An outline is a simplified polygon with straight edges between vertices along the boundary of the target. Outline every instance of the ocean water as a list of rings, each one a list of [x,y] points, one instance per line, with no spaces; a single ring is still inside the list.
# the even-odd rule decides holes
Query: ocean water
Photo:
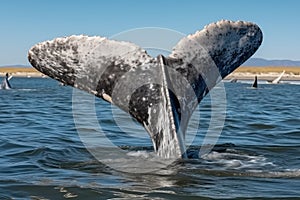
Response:
[[[60,86],[55,80],[36,78],[14,78],[10,81],[14,89],[10,90],[0,90],[0,199],[256,199],[295,199],[300,197],[300,111],[299,107],[300,85],[294,84],[259,84],[259,89],[251,89],[249,83],[224,83],[224,95],[219,98],[226,104],[226,117],[224,122],[218,118],[216,122],[225,123],[221,128],[221,134],[216,136],[217,140],[210,140],[217,144],[199,159],[197,156],[211,123],[213,116],[211,103],[216,96],[209,96],[204,99],[193,116],[187,136],[191,158],[172,162],[158,158],[153,154],[150,140],[144,129],[124,113],[103,101],[69,87]]]

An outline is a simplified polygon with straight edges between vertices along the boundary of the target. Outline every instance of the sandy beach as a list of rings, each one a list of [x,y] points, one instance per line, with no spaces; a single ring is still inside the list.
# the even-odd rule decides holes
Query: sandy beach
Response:
[[[0,76],[5,76],[6,73],[8,73],[13,76],[16,77],[45,77],[45,75],[44,75],[35,69],[31,67],[17,68],[19,67],[0,67]]]
[[[232,79],[251,80],[256,76],[261,80],[270,80],[274,79],[280,75],[284,70],[286,72],[285,73],[282,79],[283,80],[300,80],[300,67],[271,67],[273,66],[267,67],[260,67],[246,66],[242,66],[237,69],[232,73],[228,76],[225,78],[228,80]],[[0,76],[5,76],[6,73],[8,73],[15,77],[45,77],[45,75],[44,75],[35,69],[30,67],[19,68],[15,67],[0,67]]]

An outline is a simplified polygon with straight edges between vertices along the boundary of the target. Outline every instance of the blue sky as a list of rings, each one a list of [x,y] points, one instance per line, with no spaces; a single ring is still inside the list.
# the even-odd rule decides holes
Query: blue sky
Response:
[[[117,0],[102,1],[98,0],[9,0],[2,0],[0,4],[0,66],[16,64],[29,64],[27,60],[27,52],[30,47],[39,42],[61,36],[66,36],[74,34],[78,34],[97,35],[109,37],[120,32],[135,28],[150,27],[159,27],[172,29],[187,34],[193,33],[197,30],[201,29],[207,24],[222,19],[251,21],[257,23],[263,31],[264,35],[264,40],[262,46],[254,56],[269,59],[283,59],[300,60],[300,14],[298,14],[300,9],[300,1],[294,0],[275,0],[271,1],[267,0],[253,0],[249,1],[233,0],[224,1],[220,0],[171,1]]]

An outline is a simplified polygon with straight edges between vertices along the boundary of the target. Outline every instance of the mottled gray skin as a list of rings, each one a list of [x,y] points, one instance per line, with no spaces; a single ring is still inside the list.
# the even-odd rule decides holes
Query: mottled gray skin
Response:
[[[221,80],[233,71],[255,53],[262,41],[262,33],[258,26],[252,23],[239,21],[235,22],[222,20],[222,21],[208,25],[203,30],[182,39],[174,48],[169,57],[159,55],[156,59],[149,56],[146,51],[131,43],[114,41],[99,37],[73,36],[48,41],[38,44],[30,49],[28,58],[33,67],[45,74],[68,85],[84,90],[116,105],[133,116],[139,122],[143,125],[151,137],[155,151],[162,157],[171,158],[177,158],[186,157],[184,138],[188,122],[197,105],[209,91]]]

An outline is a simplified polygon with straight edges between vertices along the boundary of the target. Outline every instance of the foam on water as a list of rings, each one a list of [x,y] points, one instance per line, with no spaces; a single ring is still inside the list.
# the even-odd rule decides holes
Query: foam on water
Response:
[[[274,167],[275,165],[271,162],[268,161],[264,156],[258,155],[251,155],[241,152],[239,152],[233,149],[227,149],[226,152],[221,152],[221,153],[213,151],[210,153],[202,157],[206,162],[210,162],[212,164],[217,164],[223,166],[225,170],[228,169],[257,169],[263,167]]]
[[[134,151],[132,152],[128,152],[127,155],[130,156],[139,158],[140,157],[145,158],[149,158],[150,154],[149,152],[145,151]]]

